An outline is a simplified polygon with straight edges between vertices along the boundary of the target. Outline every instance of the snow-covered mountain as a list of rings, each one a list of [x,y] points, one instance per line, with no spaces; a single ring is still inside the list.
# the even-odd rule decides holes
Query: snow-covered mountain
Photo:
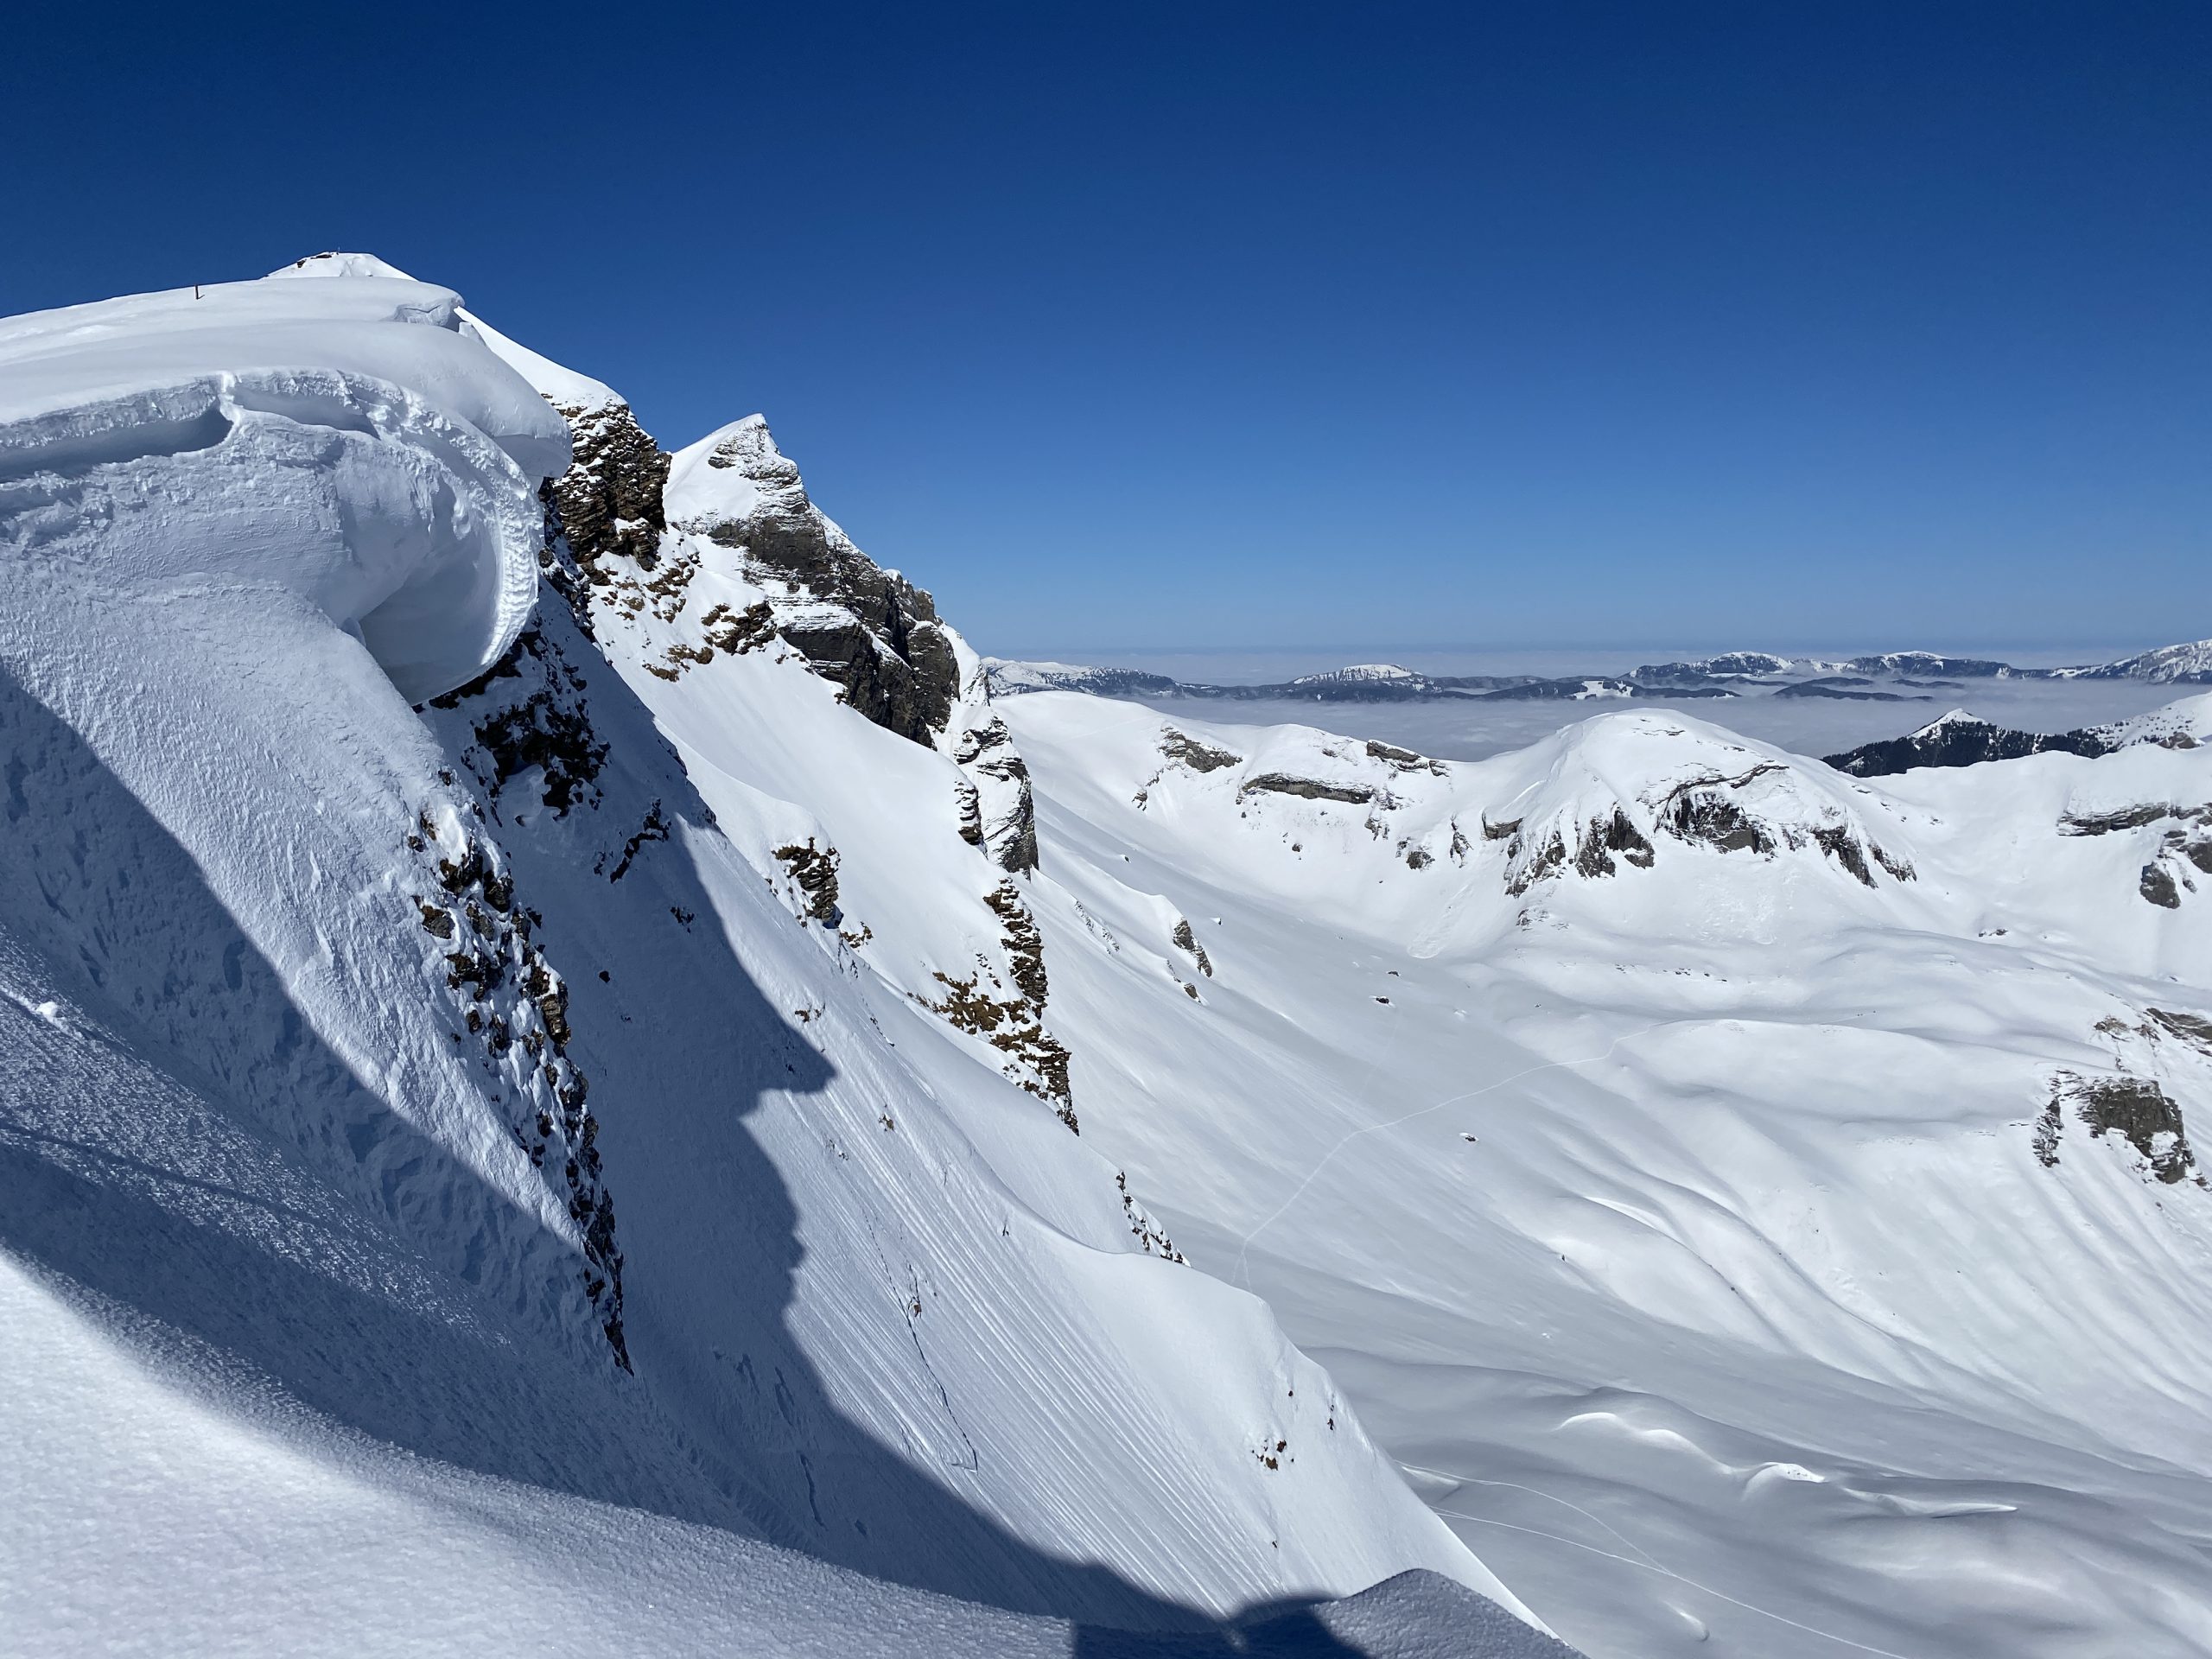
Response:
[[[1641,664],[1619,675],[1427,675],[1393,664],[1363,664],[1266,683],[1228,685],[1185,682],[1133,670],[986,658],[989,690],[1001,696],[1052,689],[1104,696],[1211,700],[1395,702],[1471,699],[1497,701],[1619,697],[1713,697],[1767,695],[1853,701],[1931,701],[1930,689],[1954,689],[1964,680],[2131,680],[2150,683],[2212,683],[2212,641],[2169,646],[2107,664],[2044,669],[1920,651],[1884,652],[1834,660],[1743,650],[1694,660]]]
[[[2096,679],[2133,679],[2158,683],[2212,683],[2212,639],[2163,647],[2107,664],[2063,671],[2068,677]]]
[[[1395,664],[1358,664],[1276,683],[1223,684],[1179,682],[1166,676],[1117,668],[984,658],[987,689],[1001,698],[1040,690],[1070,690],[1109,696],[1168,697],[1248,702],[1283,700],[1332,702],[1389,702],[1476,696],[1494,690],[1538,683],[1536,677],[1526,675],[1446,677],[1424,675]]]
[[[2194,1655],[2211,1645],[2212,1205],[2199,1147],[2212,1077],[2212,750],[2172,741],[2203,722],[2190,705],[2097,759],[2060,753],[1864,782],[1681,715],[1601,714],[1522,751],[1462,766],[1300,728],[1229,728],[1093,697],[1034,695],[1006,709],[1036,781],[1040,840],[1066,900],[1039,906],[1089,1135],[1112,1147],[1194,1262],[1255,1287],[1338,1378],[1429,1500],[1564,1637],[1591,1655]]]
[[[306,260],[277,276],[0,322],[0,1274],[17,1431],[0,1456],[0,1624],[33,1650],[1516,1655],[1669,1656],[2179,1656],[2212,1649],[2212,1203],[2196,1143],[2212,1080],[2212,741],[2203,699],[2025,752],[1947,716],[1876,782],[1668,709],[1650,696],[1899,697],[2001,665],[1912,653],[1826,663],[1748,652],[1607,676],[1433,679],[1383,664],[1255,689],[977,658],[925,590],[855,548],[755,415],[668,454],[613,389],[531,353],[443,289],[353,254]],[[1531,746],[1468,765],[1304,727],[1210,724],[1116,696],[1558,699],[1586,713]]]
[[[1836,769],[1860,777],[1887,775],[1926,766],[1961,766],[2055,751],[2094,757],[2144,741],[2186,749],[2212,739],[2212,695],[2190,697],[2133,719],[2053,734],[2032,733],[2002,727],[1957,709],[1902,737],[1868,744],[1826,759]]]
[[[1560,1651],[1371,1444],[1348,1399],[1247,1291],[1187,1267],[1135,1181],[1081,1135],[1056,969],[1043,950],[1028,776],[966,647],[915,588],[868,562],[815,507],[757,418],[664,456],[615,393],[509,342],[446,291],[354,255],[306,261],[274,278],[82,306],[0,324],[0,1287],[10,1312],[0,1620],[26,1651],[236,1652],[1214,1653],[1240,1643],[1393,1653]]]

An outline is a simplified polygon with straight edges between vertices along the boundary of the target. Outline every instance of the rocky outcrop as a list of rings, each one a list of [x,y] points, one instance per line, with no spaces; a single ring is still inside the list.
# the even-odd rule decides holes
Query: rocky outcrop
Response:
[[[1214,973],[1209,957],[1197,939],[1192,925],[1187,918],[1179,918],[1171,932],[1172,944],[1192,957],[1195,964],[1204,975],[1211,978]]]
[[[1572,847],[1565,832],[1557,828],[1530,852],[1525,851],[1518,836],[1519,824],[1495,827],[1484,823],[1486,836],[1508,835],[1514,838],[1508,850],[1507,893],[1516,897],[1569,868],[1585,878],[1611,876],[1618,872],[1616,855],[1638,868],[1650,868],[1655,861],[1655,848],[1618,806],[1611,812],[1576,825]]]
[[[683,525],[742,554],[747,577],[766,591],[778,630],[818,673],[841,685],[849,705],[878,725],[931,747],[944,734],[961,690],[958,656],[929,594],[870,560],[809,499],[797,467],[778,449],[765,422],[756,416],[731,427],[706,458],[707,469],[729,477]]]
[[[814,836],[809,836],[804,845],[793,843],[773,848],[772,855],[782,863],[792,882],[804,897],[805,916],[827,926],[834,926],[842,918],[839,908],[838,852],[834,847],[817,849]]]
[[[493,670],[469,684],[432,702],[442,711],[469,707],[474,742],[462,756],[479,785],[495,804],[509,781],[532,770],[538,774],[537,797],[557,817],[598,799],[597,779],[609,751],[594,729],[584,696],[585,677],[537,624],[533,624]]]
[[[2141,869],[2138,888],[2144,899],[2163,908],[2179,909],[2183,893],[2196,891],[2196,874],[2212,875],[2212,804],[2187,807],[2167,803],[2147,804],[2093,814],[2070,814],[2059,820],[2059,833],[2071,836],[2093,836],[2128,832],[2164,823],[2157,850]]]
[[[959,978],[938,969],[933,976],[941,988],[938,1000],[922,1003],[956,1029],[978,1038],[1001,1053],[1001,1072],[1022,1089],[1050,1103],[1066,1128],[1079,1133],[1078,1120],[1072,1103],[1069,1052],[1042,1024],[1050,986],[1044,961],[1042,936],[1015,883],[1007,880],[985,896],[984,902],[1000,921],[1007,971],[1003,977],[988,957],[976,955],[975,971]]]
[[[2037,1158],[2046,1167],[2057,1165],[2068,1107],[2094,1139],[2112,1134],[2130,1144],[2140,1160],[2139,1167],[2145,1176],[2164,1185],[2177,1185],[2191,1176],[2196,1161],[2187,1141],[2182,1109],[2155,1082],[2124,1074],[2094,1077],[2063,1071],[2054,1077],[2050,1101],[2037,1123],[2033,1142]]]
[[[1556,877],[1605,878],[1682,855],[1673,848],[1766,861],[1813,855],[1870,889],[1885,875],[1901,883],[1916,879],[1911,861],[1882,844],[1903,827],[1864,791],[1853,791],[1830,773],[1711,729],[1649,715],[1623,713],[1565,734],[1538,781],[1511,799],[1511,816],[1484,810],[1480,823],[1484,842],[1505,842],[1503,871],[1507,892],[1517,897]]]
[[[995,715],[963,733],[952,753],[965,774],[961,789],[961,828],[963,837],[983,850],[996,867],[1011,874],[1025,874],[1038,868],[1039,858],[1033,786],[1027,764],[1014,746],[1011,734],[1003,720]]]
[[[1365,753],[1369,758],[1382,761],[1397,772],[1424,771],[1439,777],[1447,775],[1447,770],[1442,762],[1427,758],[1417,753],[1371,739],[1365,743]]]
[[[1376,791],[1367,785],[1341,785],[1279,772],[1268,772],[1246,779],[1240,787],[1239,795],[1252,792],[1278,793],[1310,799],[1364,804],[1376,800]]]
[[[573,459],[567,471],[547,486],[576,561],[588,579],[600,584],[610,580],[601,562],[617,554],[649,570],[658,563],[660,536],[665,526],[663,493],[671,460],[639,425],[628,404],[617,397],[587,409],[549,399],[569,423],[573,436]]]
[[[1160,752],[1173,764],[1180,764],[1195,772],[1203,773],[1241,764],[1242,758],[1228,751],[1198,741],[1172,728],[1163,729],[1160,745]]]
[[[423,891],[410,893],[410,906],[431,939],[456,1018],[454,1042],[480,1048],[483,1062],[505,1085],[491,1097],[507,1105],[510,1133],[564,1205],[582,1258],[582,1287],[615,1363],[631,1370],[623,1324],[623,1255],[617,1244],[615,1212],[596,1147],[598,1124],[587,1106],[588,1081],[569,1056],[568,989],[534,939],[537,915],[518,903],[499,848],[453,815],[425,810],[404,840],[423,878]]]

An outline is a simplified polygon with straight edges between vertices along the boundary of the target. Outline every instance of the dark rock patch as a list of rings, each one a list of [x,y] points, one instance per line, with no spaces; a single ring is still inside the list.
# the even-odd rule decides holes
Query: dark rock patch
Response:
[[[795,465],[778,451],[764,423],[742,425],[707,458],[709,467],[738,471],[760,487],[756,503],[745,516],[694,526],[719,544],[742,551],[748,577],[767,589],[778,630],[817,673],[842,686],[848,704],[874,723],[929,747],[945,731],[960,689],[957,657],[929,594],[874,563],[811,505]]]
[[[2054,1078],[2051,1101],[2037,1129],[2037,1156],[2048,1166],[2057,1162],[2056,1147],[2063,1121],[2063,1108],[2071,1106],[2077,1120],[2088,1127],[2094,1139],[2112,1132],[2128,1142],[2143,1161],[2144,1172],[2164,1185],[2178,1184],[2189,1176],[2196,1165],[2180,1107],[2156,1082],[2124,1074],[2097,1077],[2062,1071]]]
[[[658,562],[660,537],[665,526],[662,494],[672,461],[639,425],[628,404],[618,399],[590,410],[552,403],[570,425],[573,444],[571,466],[549,486],[576,561],[588,581],[598,585],[612,581],[604,562],[618,555],[648,570]]]
[[[2048,734],[2012,730],[1975,718],[1947,719],[1903,737],[1874,742],[1826,758],[1827,765],[1857,777],[1892,775],[1919,767],[1955,767],[2020,758],[2049,751],[2093,757],[2111,751],[2114,745],[2092,729]]]
[[[825,925],[835,926],[840,921],[838,872],[839,855],[834,847],[817,849],[814,838],[810,836],[804,845],[789,844],[772,849],[772,855],[784,864],[787,874],[806,897],[806,916]]]
[[[1243,759],[1225,750],[1205,744],[1171,728],[1164,730],[1160,743],[1160,751],[1171,762],[1181,764],[1193,771],[1204,773],[1241,764]]]
[[[1337,785],[1279,772],[1269,772],[1245,780],[1239,791],[1240,795],[1257,791],[1278,793],[1310,799],[1323,799],[1351,804],[1369,804],[1376,798],[1376,791],[1366,785]]]

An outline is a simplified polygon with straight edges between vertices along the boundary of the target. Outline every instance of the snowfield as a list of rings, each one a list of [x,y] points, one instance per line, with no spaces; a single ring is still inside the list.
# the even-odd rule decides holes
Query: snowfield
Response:
[[[657,465],[620,399],[475,323],[454,296],[359,255],[311,261],[274,279],[85,306],[0,325],[0,1147],[7,1387],[20,1421],[0,1459],[0,1627],[26,1652],[1099,1653],[1561,1651],[1369,1441],[1351,1407],[1249,1292],[1177,1263],[1119,1172],[1071,1129],[1018,874],[1029,797],[1000,725],[964,696],[918,740],[872,723],[780,639],[742,549],[659,528]],[[943,652],[971,678],[975,657],[939,626]]]
[[[1226,725],[1069,690],[1041,664],[1007,697],[925,590],[872,562],[818,506],[758,415],[665,452],[614,390],[513,342],[444,290],[364,255],[322,255],[264,280],[111,302],[0,322],[0,1295],[16,1430],[0,1451],[0,1643],[41,1653],[1371,1656],[2188,1656],[2212,1648],[2212,1194],[2194,1145],[2212,1080],[2212,696],[2111,728],[2113,748],[1859,779],[1729,728],[1732,696],[1680,713],[1611,680],[1550,681],[1533,742],[1469,763],[1300,725]],[[1404,671],[1369,666],[1313,682],[1392,687]],[[1748,653],[1681,669],[1748,674],[1780,660]]]
[[[1034,775],[1047,868],[1066,898],[1039,910],[1062,982],[1087,1132],[1124,1163],[1196,1264],[1257,1288],[1333,1374],[1429,1501],[1562,1636],[1589,1654],[2190,1655],[2212,1644],[2212,1197],[2181,1144],[2212,1079],[2212,946],[2203,831],[2212,749],[2161,746],[2204,721],[2202,697],[2140,728],[2145,741],[2094,760],[2062,754],[1860,783],[1681,715],[1604,715],[1493,760],[1455,766],[1306,728],[1216,726],[1067,692],[1014,698],[1005,710]]]

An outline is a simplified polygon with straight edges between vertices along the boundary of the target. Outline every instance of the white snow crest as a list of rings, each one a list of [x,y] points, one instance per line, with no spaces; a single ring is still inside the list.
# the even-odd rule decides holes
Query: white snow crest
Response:
[[[319,282],[235,283],[43,313],[0,325],[0,543],[67,560],[102,586],[147,588],[196,578],[296,594],[365,644],[404,695],[418,702],[470,679],[498,660],[524,626],[534,602],[543,517],[535,499],[537,480],[567,464],[568,429],[529,385],[457,326],[457,296],[427,284],[342,271]]]

